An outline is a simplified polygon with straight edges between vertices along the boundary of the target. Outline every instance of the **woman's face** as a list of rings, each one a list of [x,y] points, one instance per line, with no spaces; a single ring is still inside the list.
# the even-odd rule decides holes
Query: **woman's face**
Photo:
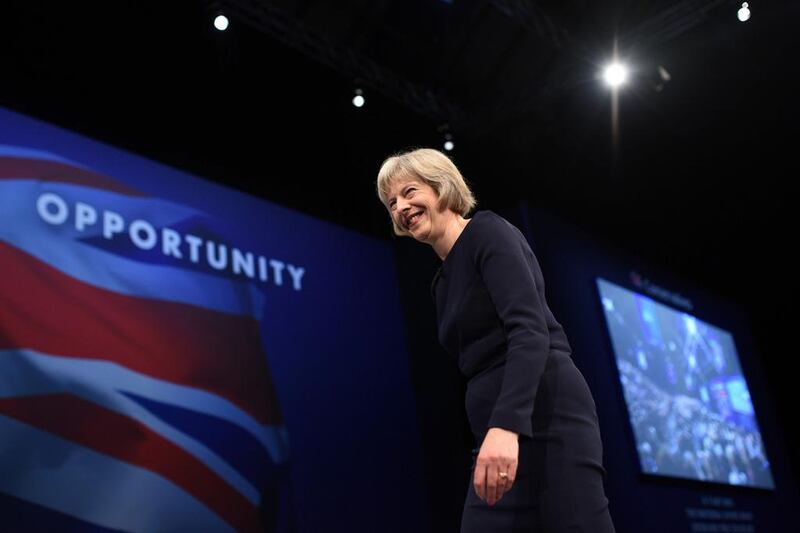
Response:
[[[398,178],[391,186],[387,198],[387,206],[392,218],[397,226],[409,232],[416,240],[432,244],[433,240],[440,232],[438,226],[441,221],[438,208],[438,194],[430,185],[415,177]]]

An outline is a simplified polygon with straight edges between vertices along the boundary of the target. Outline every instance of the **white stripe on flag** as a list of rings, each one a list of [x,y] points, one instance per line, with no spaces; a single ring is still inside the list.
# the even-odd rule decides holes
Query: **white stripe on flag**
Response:
[[[233,531],[232,527],[207,507],[172,483],[156,474],[83,447],[0,414],[0,470],[0,491],[28,501],[104,527],[135,532],[175,531],[220,532]]]
[[[259,502],[259,491],[225,461],[201,442],[169,425],[121,392],[130,392],[146,398],[212,415],[238,425],[254,436],[265,448],[275,463],[286,461],[288,448],[285,427],[263,426],[230,402],[213,394],[195,388],[173,384],[138,373],[111,362],[66,357],[44,354],[32,350],[12,349],[0,351],[0,397],[9,397],[69,392],[138,421],[182,448],[200,460],[253,503]]]

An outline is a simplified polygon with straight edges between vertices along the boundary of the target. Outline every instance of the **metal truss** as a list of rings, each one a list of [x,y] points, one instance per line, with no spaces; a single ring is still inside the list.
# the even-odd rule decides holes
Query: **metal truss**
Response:
[[[314,59],[362,85],[437,123],[461,134],[476,135],[501,123],[509,117],[520,117],[532,112],[546,117],[546,102],[566,86],[574,82],[577,58],[587,55],[579,41],[570,37],[564,29],[554,24],[549,15],[533,0],[489,0],[484,4],[517,21],[527,30],[552,47],[562,56],[543,76],[537,87],[531,87],[526,96],[511,102],[498,102],[485,108],[482,113],[466,112],[435,89],[412,82],[350,47],[342,45],[304,24],[289,13],[266,0],[214,0],[206,2],[209,10],[222,10],[227,15]],[[731,2],[729,0],[683,0],[661,11],[619,38],[620,47],[634,46],[641,49],[666,43],[705,21],[711,11]]]
[[[631,31],[620,37],[620,43],[622,47],[635,46],[639,48],[659,45],[668,42],[685,33],[706,20],[710,12],[726,4],[730,4],[730,0],[685,0],[669,7],[647,20]]]
[[[445,123],[456,129],[463,123],[465,114],[456,106],[431,89],[411,82],[353,49],[341,45],[308,27],[281,9],[264,0],[218,0],[208,3],[208,8],[222,10],[227,16],[234,18],[320,62],[347,77],[357,80],[367,87],[437,123]]]
[[[546,41],[559,50],[564,47],[566,39],[566,32],[562,29],[556,27],[547,13],[536,2],[529,0],[492,0],[491,4],[493,8],[509,17],[518,21],[527,29]]]

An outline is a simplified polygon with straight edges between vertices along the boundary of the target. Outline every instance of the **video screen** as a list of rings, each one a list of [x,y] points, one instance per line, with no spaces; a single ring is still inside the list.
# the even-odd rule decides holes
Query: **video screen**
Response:
[[[683,478],[709,482],[774,489],[774,482],[745,377],[741,368],[732,334],[684,312],[672,308],[598,277],[597,284],[627,406],[642,472],[652,475]]]

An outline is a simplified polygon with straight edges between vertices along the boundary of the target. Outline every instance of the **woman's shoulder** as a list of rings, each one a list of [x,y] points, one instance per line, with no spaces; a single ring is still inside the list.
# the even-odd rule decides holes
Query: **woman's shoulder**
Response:
[[[527,239],[520,229],[503,217],[489,210],[476,212],[473,216],[474,221],[469,224],[475,223],[472,234],[466,247],[468,248],[473,261],[480,262],[491,256],[498,254],[510,254],[525,257],[534,256],[533,251]]]
[[[470,223],[475,225],[473,233],[477,236],[491,236],[502,239],[504,236],[510,238],[525,238],[519,229],[503,217],[490,210],[483,210],[475,212]]]

